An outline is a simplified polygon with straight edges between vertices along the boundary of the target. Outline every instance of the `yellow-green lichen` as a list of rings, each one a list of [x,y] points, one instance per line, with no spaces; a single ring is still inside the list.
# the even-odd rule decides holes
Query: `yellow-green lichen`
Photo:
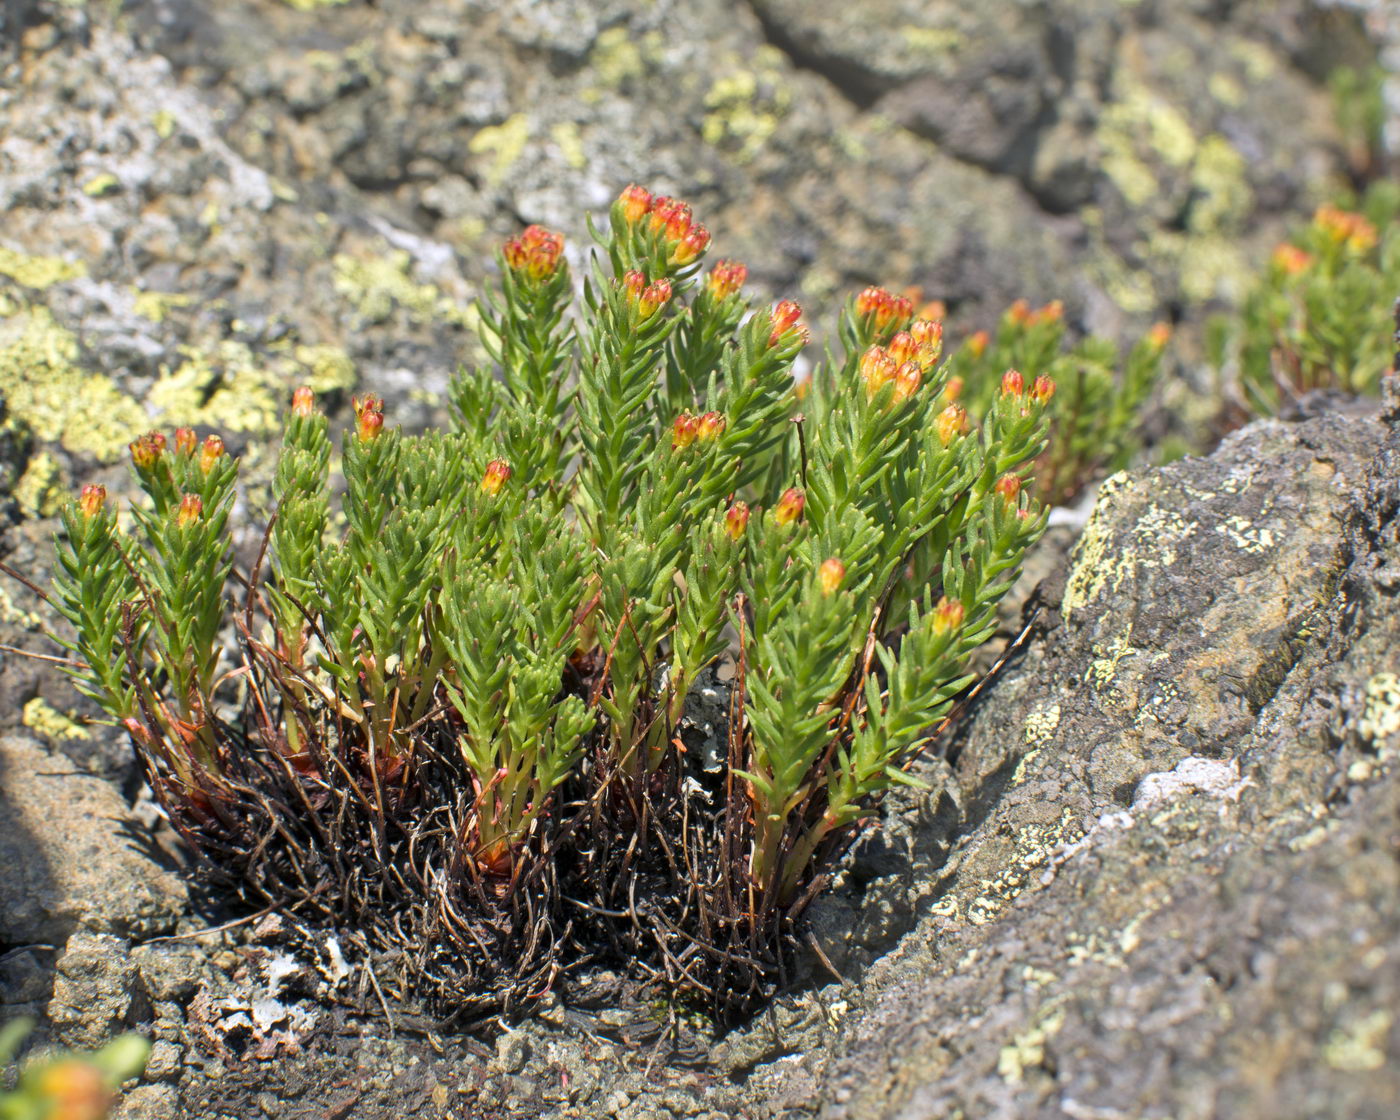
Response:
[[[318,393],[354,387],[356,375],[354,364],[344,351],[329,345],[304,344],[261,355],[244,343],[226,339],[211,348],[186,347],[182,363],[173,370],[165,370],[147,395],[165,423],[236,432],[264,433],[279,426],[294,386],[305,384]]]
[[[1243,551],[1254,554],[1264,553],[1273,549],[1275,541],[1272,531],[1266,527],[1258,527],[1243,517],[1236,515],[1228,518],[1216,527],[1216,531],[1227,537],[1236,547]]]
[[[0,246],[0,274],[27,288],[38,290],[44,290],[56,284],[70,281],[87,275],[87,267],[84,261],[70,261],[60,257],[30,255]]]
[[[477,131],[468,142],[468,150],[474,154],[486,154],[493,157],[487,167],[485,176],[488,183],[494,185],[502,183],[523,153],[529,140],[529,117],[524,113],[517,113],[499,125],[485,127]]]
[[[397,306],[414,318],[424,321],[439,319],[461,325],[466,325],[466,314],[434,285],[416,283],[411,277],[412,256],[405,250],[391,250],[383,255],[367,260],[345,254],[337,255],[333,260],[333,284],[337,294],[351,302],[359,318],[366,324],[379,324],[390,318]]]
[[[1119,472],[1106,480],[1101,486],[1094,509],[1075,549],[1062,603],[1062,613],[1066,618],[1101,593],[1113,572],[1114,563],[1108,554],[1113,538],[1110,528],[1114,495],[1133,485],[1125,472]]]
[[[1387,1041],[1394,1019],[1391,1010],[1379,1009],[1346,1026],[1332,1031],[1323,1049],[1323,1058],[1331,1068],[1345,1072],[1369,1072],[1385,1068]]]
[[[1026,1071],[1044,1066],[1046,1044],[1060,1031],[1065,1022],[1065,1012],[1053,1001],[1038,1013],[1036,1023],[1027,1030],[1017,1035],[999,1052],[997,1072],[1008,1085],[1018,1085],[1023,1082]]]
[[[604,30],[599,34],[590,54],[589,72],[602,88],[615,89],[632,79],[641,77],[646,70],[643,48],[654,49],[657,44],[650,32],[640,46],[628,27],[619,26]]]
[[[58,512],[66,495],[66,482],[63,469],[57,458],[47,451],[42,451],[30,460],[23,474],[15,485],[13,495],[21,510],[27,516],[33,518],[51,517]]]
[[[133,288],[134,309],[137,314],[156,323],[163,323],[171,311],[190,305],[194,297],[187,294],[143,291]]]
[[[26,703],[22,711],[22,721],[23,725],[53,740],[59,741],[70,740],[87,740],[91,738],[90,732],[71,715],[67,715],[53,708],[42,697],[35,697]]]
[[[168,109],[163,108],[155,112],[150,120],[158,138],[164,140],[173,135],[177,122],[175,115]]]
[[[310,12],[322,8],[341,6],[349,2],[349,0],[283,0],[288,6],[303,12]]]
[[[1028,749],[1018,762],[1011,778],[1011,785],[1019,784],[1024,780],[1027,767],[1039,753],[1042,746],[1051,738],[1058,727],[1061,716],[1060,704],[1056,703],[1048,706],[1037,706],[1027,717],[1023,731],[1024,741]]]
[[[90,197],[99,198],[120,190],[120,181],[114,173],[104,172],[96,175],[84,183],[81,188],[84,194]]]
[[[966,43],[967,36],[962,32],[952,28],[939,28],[910,26],[900,29],[899,37],[911,51],[927,58],[940,58],[954,53]]]
[[[1371,677],[1365,688],[1365,704],[1362,717],[1358,725],[1358,732],[1361,737],[1372,742],[1400,734],[1400,676],[1392,672],[1380,672]]]
[[[587,166],[588,159],[577,123],[570,121],[556,123],[550,130],[550,135],[566,165],[576,170],[580,170]]]
[[[998,872],[992,877],[980,881],[977,895],[966,905],[967,920],[973,924],[984,924],[992,920],[1031,885],[1035,872],[1050,863],[1056,850],[1082,838],[1085,833],[1067,808],[1056,818],[1044,823],[1025,824],[1017,830],[1012,841],[1015,848],[999,861]]]
[[[56,323],[47,308],[37,307],[0,319],[0,390],[14,415],[28,425],[38,439],[61,442],[67,450],[109,461],[117,457],[126,443],[149,426],[147,414],[135,400],[119,391],[108,377],[83,370],[79,364],[79,345],[74,335]]]
[[[735,159],[742,161],[750,160],[778,130],[791,105],[792,94],[783,77],[781,54],[766,46],[754,55],[755,69],[737,71],[714,80],[705,96],[704,103],[706,114],[702,123],[702,136],[708,145],[734,150]]]

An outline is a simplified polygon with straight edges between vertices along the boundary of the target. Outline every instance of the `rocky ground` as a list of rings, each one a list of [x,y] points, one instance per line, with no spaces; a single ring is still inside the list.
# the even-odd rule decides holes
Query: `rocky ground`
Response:
[[[74,721],[82,702],[52,667],[0,653],[0,1010],[38,1015],[46,1038],[83,1047],[133,1026],[157,1040],[150,1069],[122,1109],[123,1118],[626,1117],[1382,1117],[1400,1111],[1400,1036],[1392,1021],[1400,952],[1400,650],[1395,597],[1400,588],[1400,403],[1376,411],[1321,400],[1301,419],[1254,424],[1210,457],[1117,477],[1106,486],[1070,562],[1047,549],[1028,637],[930,771],[936,792],[888,805],[886,827],[857,846],[813,927],[840,983],[812,960],[810,984],[727,1038],[620,1007],[615,976],[486,1042],[345,1010],[357,973],[338,940],[291,956],[274,917],[212,930],[230,917],[185,881],[119,741]],[[0,485],[6,521],[0,559],[43,581],[56,501],[76,480],[121,485],[120,447],[153,422],[215,428],[256,463],[289,385],[374,386],[410,421],[428,418],[455,363],[474,356],[471,306],[493,244],[525,220],[560,225],[582,246],[582,218],[632,179],[686,195],[763,291],[800,298],[822,317],[849,290],[877,280],[947,299],[956,325],[982,326],[1011,298],[1065,298],[1076,326],[1123,333],[1166,311],[1188,323],[1238,293],[1241,277],[1345,159],[1318,82],[1335,62],[1367,57],[1357,15],[1384,31],[1384,5],[1240,2],[1040,5],[771,0],[580,4],[565,0],[102,2],[0,4]],[[0,582],[0,642],[48,652],[39,602],[24,586]]]

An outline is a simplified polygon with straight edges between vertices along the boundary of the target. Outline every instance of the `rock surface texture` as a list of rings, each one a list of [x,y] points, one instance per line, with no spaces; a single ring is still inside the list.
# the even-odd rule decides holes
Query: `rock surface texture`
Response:
[[[1329,415],[1294,425],[1263,421],[1233,437],[1212,457],[1109,480],[1062,584],[1043,588],[1035,637],[985,694],[958,743],[955,769],[963,836],[928,884],[916,930],[862,978],[863,1005],[836,1034],[824,1075],[799,1089],[826,1103],[814,1115],[857,1118],[1174,1116],[1379,1117],[1394,1115],[1400,1091],[1400,751],[1400,403],[1392,394],[1384,416]]]

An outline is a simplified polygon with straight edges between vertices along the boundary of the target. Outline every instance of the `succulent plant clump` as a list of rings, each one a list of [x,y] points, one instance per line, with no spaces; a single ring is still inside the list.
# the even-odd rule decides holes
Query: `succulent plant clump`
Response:
[[[836,856],[890,787],[915,782],[907,767],[969,681],[968,656],[996,630],[996,607],[1046,520],[1033,494],[1055,385],[1033,365],[1003,372],[971,416],[951,388],[940,325],[879,288],[851,299],[839,322],[839,350],[798,381],[792,367],[809,336],[795,302],[753,307],[739,262],[704,263],[711,237],[685,203],[630,186],[614,204],[577,291],[562,237],[532,225],[501,250],[499,289],[481,307],[482,340],[493,361],[455,379],[453,429],[410,435],[391,425],[378,395],[362,395],[339,446],[343,496],[333,497],[331,426],[306,388],[292,393],[270,517],[258,557],[235,571],[229,543],[238,467],[217,436],[149,434],[130,448],[143,499],[124,516],[93,486],[66,509],[53,602],[73,625],[74,670],[84,688],[127,728],[161,804],[214,877],[247,900],[344,933],[379,990],[448,1018],[521,1007],[591,960],[626,961],[639,977],[726,1015],[751,1010],[781,978],[798,923]],[[703,685],[723,698],[719,750],[705,753],[686,726],[687,704]]]

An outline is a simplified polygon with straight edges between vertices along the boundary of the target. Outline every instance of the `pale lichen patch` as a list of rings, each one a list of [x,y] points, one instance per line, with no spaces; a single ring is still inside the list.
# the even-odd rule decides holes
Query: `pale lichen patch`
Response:
[[[1372,742],[1400,734],[1400,675],[1390,672],[1383,672],[1373,675],[1365,686],[1365,706],[1357,730],[1361,737]]]
[[[0,274],[27,288],[40,291],[59,283],[67,282],[87,275],[87,267],[84,261],[71,261],[55,256],[40,256],[25,254],[0,245]]]
[[[14,497],[24,515],[33,518],[51,517],[57,513],[65,496],[65,479],[63,469],[57,458],[47,451],[42,451],[31,459],[14,488]]]
[[[1394,1019],[1393,1012],[1383,1009],[1379,1009],[1356,1021],[1332,1031],[1323,1049],[1324,1060],[1331,1068],[1345,1072],[1369,1072],[1385,1067],[1387,1041]]]
[[[1270,528],[1255,526],[1247,519],[1235,514],[1216,526],[1216,532],[1225,536],[1240,550],[1253,554],[1258,554],[1271,550],[1275,544],[1274,536]]]
[[[26,703],[22,711],[22,721],[23,725],[55,741],[78,740],[90,740],[91,733],[72,716],[64,714],[51,706],[41,697],[35,697]]]

